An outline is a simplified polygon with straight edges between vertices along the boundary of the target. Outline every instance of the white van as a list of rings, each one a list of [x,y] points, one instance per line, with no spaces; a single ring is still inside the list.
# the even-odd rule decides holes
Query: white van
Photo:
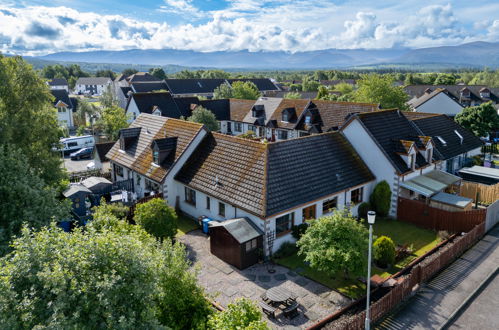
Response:
[[[83,148],[88,147],[94,147],[95,145],[95,140],[93,136],[91,135],[87,135],[85,136],[81,136],[66,138],[62,138],[60,141],[61,148],[60,146],[59,151],[63,151],[65,154],[76,151]]]

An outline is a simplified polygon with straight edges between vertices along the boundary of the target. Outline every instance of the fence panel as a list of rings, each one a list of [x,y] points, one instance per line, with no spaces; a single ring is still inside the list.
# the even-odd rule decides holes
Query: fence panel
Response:
[[[467,181],[463,181],[461,187],[460,191],[460,195],[475,200],[478,192],[479,201],[482,201],[488,204],[494,203],[499,197],[499,183],[494,185],[488,185],[472,182]]]
[[[485,209],[481,209],[468,211],[454,212],[431,207],[423,202],[416,200],[411,200],[403,198],[399,198],[399,204],[397,210],[397,218],[402,221],[409,222],[422,227],[434,230],[445,230],[451,232],[466,232],[470,230],[475,226],[485,221],[487,210]]]

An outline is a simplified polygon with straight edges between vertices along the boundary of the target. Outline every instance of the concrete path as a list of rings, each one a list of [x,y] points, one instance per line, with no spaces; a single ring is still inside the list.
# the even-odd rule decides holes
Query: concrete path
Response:
[[[278,314],[276,319],[268,319],[269,325],[275,329],[286,329],[299,328],[303,329],[348,304],[351,300],[334,291],[320,284],[302,276],[284,267],[275,265],[275,273],[269,274],[266,265],[256,264],[242,271],[226,263],[210,253],[209,238],[199,230],[195,230],[179,238],[187,247],[190,259],[198,269],[198,281],[205,289],[212,299],[225,307],[239,297],[245,297],[256,302],[261,301],[260,295],[270,288],[278,286],[283,287],[294,293],[298,296],[299,309],[300,315],[292,319],[285,318],[282,314]]]
[[[492,274],[496,271],[499,264],[499,225],[496,225],[487,235],[429,283],[423,286],[419,292],[399,309],[385,319],[375,329],[440,329],[446,322],[477,289]]]

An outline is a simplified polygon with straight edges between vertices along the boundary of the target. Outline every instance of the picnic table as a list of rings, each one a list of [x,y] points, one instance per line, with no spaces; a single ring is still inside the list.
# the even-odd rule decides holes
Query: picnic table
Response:
[[[273,287],[269,289],[268,289],[266,293],[266,296],[272,303],[277,304],[286,304],[289,302],[287,301],[292,301],[296,299],[295,295],[286,289],[281,287]]]

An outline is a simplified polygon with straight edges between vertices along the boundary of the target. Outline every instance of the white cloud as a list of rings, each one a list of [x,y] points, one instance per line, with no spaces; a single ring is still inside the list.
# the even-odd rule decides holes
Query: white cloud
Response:
[[[191,17],[204,17],[204,21],[198,24],[192,23],[173,26],[165,22],[142,21],[118,15],[102,15],[90,12],[81,12],[65,7],[46,7],[40,6],[17,8],[0,5],[0,51],[36,55],[59,51],[108,50],[116,50],[136,48],[149,49],[169,48],[202,51],[240,50],[245,49],[252,51],[271,50],[301,51],[334,48],[424,47],[438,45],[455,44],[476,40],[499,41],[499,20],[491,21],[482,28],[482,34],[466,29],[455,16],[450,5],[434,5],[425,7],[398,20],[380,20],[374,11],[362,11],[350,16],[337,14],[344,9],[330,4],[328,0],[317,0],[312,4],[306,0],[290,1],[279,0],[267,1],[232,0],[228,9],[202,13],[190,0],[166,0],[160,10],[187,14]]]

